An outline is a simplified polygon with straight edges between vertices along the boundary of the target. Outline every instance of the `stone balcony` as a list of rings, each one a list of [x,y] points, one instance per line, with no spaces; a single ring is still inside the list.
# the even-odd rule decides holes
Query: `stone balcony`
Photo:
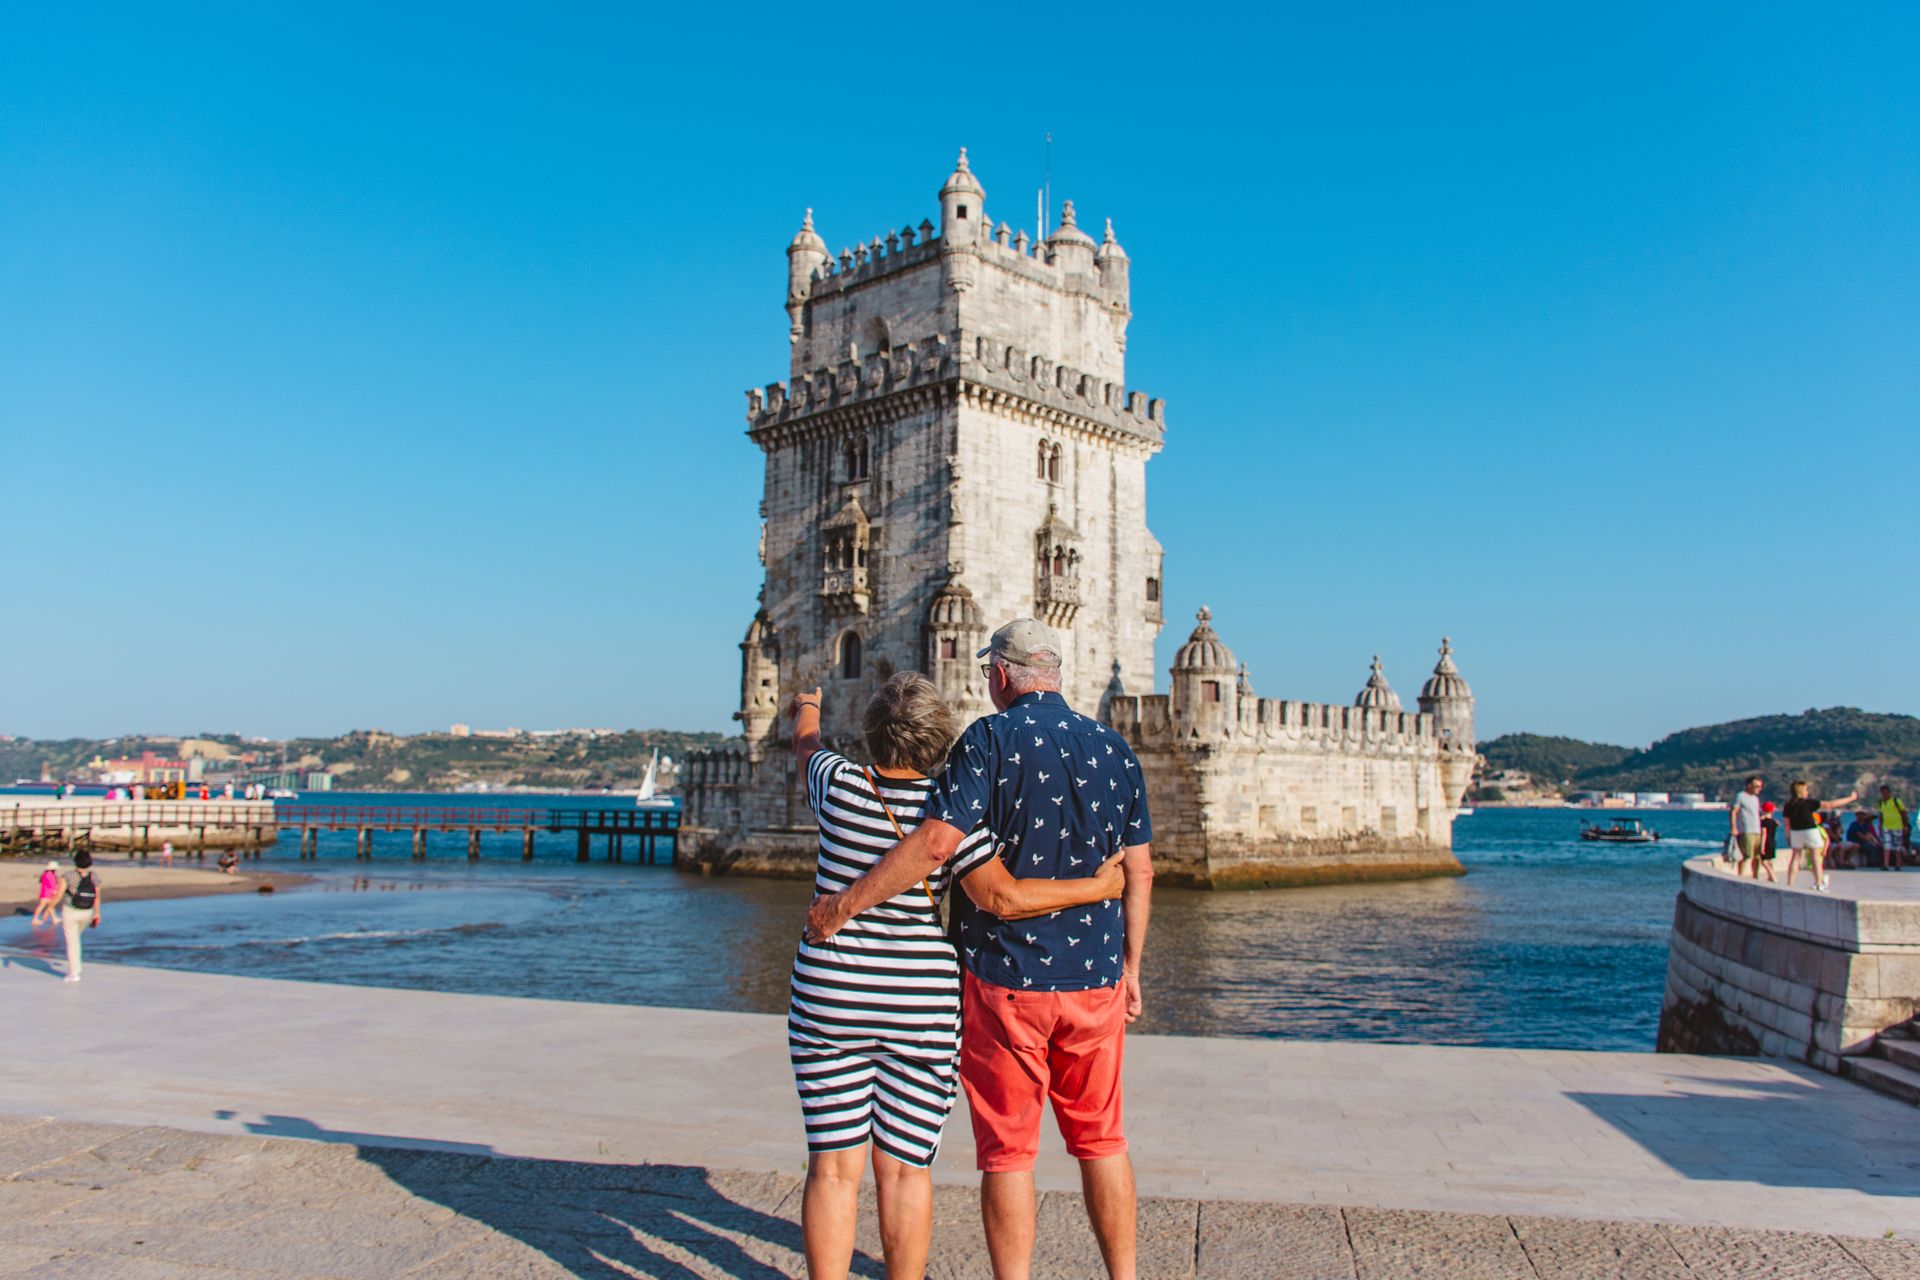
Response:
[[[1035,616],[1056,628],[1066,627],[1071,625],[1082,603],[1082,594],[1077,576],[1062,576],[1043,574],[1036,577],[1035,596]]]
[[[836,613],[863,614],[868,612],[870,598],[867,566],[825,570],[820,594],[830,610]]]

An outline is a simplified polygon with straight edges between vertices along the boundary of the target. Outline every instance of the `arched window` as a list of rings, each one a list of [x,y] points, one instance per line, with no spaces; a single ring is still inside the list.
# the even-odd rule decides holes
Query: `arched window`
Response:
[[[870,355],[889,351],[891,346],[889,329],[884,319],[878,316],[868,317],[862,328],[855,358],[861,358]]]
[[[1060,444],[1054,444],[1047,455],[1045,465],[1045,478],[1050,482],[1059,482],[1061,478],[1062,462],[1062,452]]]
[[[1056,548],[1053,556],[1052,571],[1055,577],[1064,577],[1067,573],[1068,564],[1067,555],[1064,550]]]
[[[868,479],[870,464],[870,447],[867,438],[863,435],[856,437],[849,437],[844,446],[844,460],[846,481],[853,482]]]
[[[859,678],[861,672],[862,652],[862,644],[858,632],[848,631],[842,638],[840,649],[840,674],[842,679],[851,680]]]
[[[1038,443],[1037,467],[1036,478],[1043,480],[1048,479],[1049,443],[1043,439]]]

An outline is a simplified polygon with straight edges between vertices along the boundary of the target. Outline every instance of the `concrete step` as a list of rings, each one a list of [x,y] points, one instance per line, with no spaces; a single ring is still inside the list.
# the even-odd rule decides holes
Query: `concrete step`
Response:
[[[1876,1039],[1875,1055],[1893,1064],[1920,1073],[1920,1044],[1910,1040],[1891,1039],[1881,1036]]]
[[[1914,1070],[1877,1057],[1843,1057],[1840,1062],[1845,1075],[1873,1089],[1910,1103],[1920,1104],[1920,1070]]]

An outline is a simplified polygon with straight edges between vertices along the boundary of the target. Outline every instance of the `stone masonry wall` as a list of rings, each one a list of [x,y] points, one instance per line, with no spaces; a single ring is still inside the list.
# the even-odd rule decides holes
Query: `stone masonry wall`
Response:
[[[1841,1057],[1869,1052],[1879,1031],[1912,1018],[1920,1004],[1920,904],[1858,902],[1739,880],[1711,867],[1712,859],[1698,859],[1685,865],[1670,943],[1669,967],[1656,1047],[1661,1051],[1767,1056],[1808,1063],[1823,1070],[1839,1071]]]

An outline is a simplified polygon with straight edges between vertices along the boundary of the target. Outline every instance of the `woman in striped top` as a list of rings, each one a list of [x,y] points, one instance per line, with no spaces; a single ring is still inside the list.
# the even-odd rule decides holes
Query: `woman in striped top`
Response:
[[[791,979],[789,1046],[810,1149],[801,1217],[809,1274],[816,1279],[847,1276],[854,1247],[857,1193],[871,1141],[882,1238],[890,1279],[924,1273],[932,1226],[930,1166],[957,1089],[960,990],[957,957],[941,925],[937,901],[958,875],[972,897],[992,897],[1002,918],[1022,918],[1120,896],[1124,885],[1117,858],[1093,878],[1065,881],[1016,879],[996,857],[982,831],[915,889],[862,912],[825,943],[800,942]],[[872,765],[859,765],[821,745],[819,689],[793,700],[794,746],[820,830],[815,889],[818,894],[839,893],[859,878],[922,820],[932,782],[956,736],[951,714],[931,682],[915,672],[888,679],[862,715],[862,734]]]

